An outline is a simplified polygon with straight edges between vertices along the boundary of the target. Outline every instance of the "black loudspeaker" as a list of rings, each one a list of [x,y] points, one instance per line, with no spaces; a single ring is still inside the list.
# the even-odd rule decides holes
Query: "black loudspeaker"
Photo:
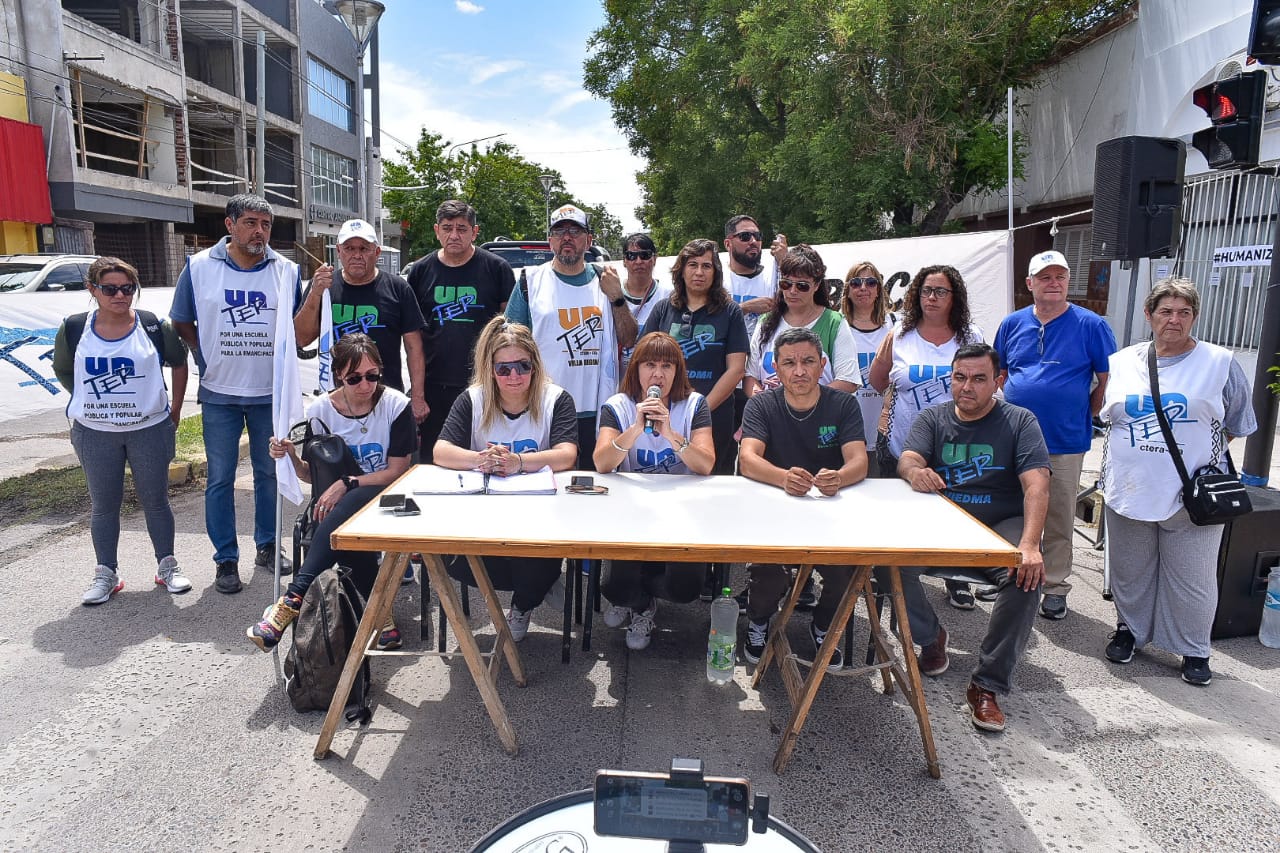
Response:
[[[1269,573],[1280,568],[1280,491],[1250,486],[1246,486],[1253,508],[1251,513],[1232,520],[1225,525],[1218,561],[1218,605],[1211,633],[1211,639],[1256,635],[1259,630]]]
[[[1176,139],[1130,136],[1102,142],[1096,147],[1091,260],[1136,260],[1142,258],[1172,256],[1176,251],[1180,233],[1180,213],[1186,151],[1184,142]]]

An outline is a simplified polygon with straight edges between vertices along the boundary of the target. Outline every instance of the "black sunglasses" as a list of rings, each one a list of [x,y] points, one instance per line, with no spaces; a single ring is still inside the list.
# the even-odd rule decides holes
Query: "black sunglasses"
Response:
[[[878,287],[880,283],[878,279],[873,277],[853,277],[846,282],[847,286],[854,289],[865,288],[871,288]]]
[[[749,242],[753,241],[762,242],[763,237],[762,233],[758,231],[745,230],[734,233],[732,236],[742,242]]]
[[[532,370],[532,360],[522,359],[514,361],[503,361],[495,362],[494,367],[495,374],[500,377],[507,377],[514,373],[521,376],[530,374]]]
[[[781,290],[785,291],[789,290],[793,287],[802,293],[808,292],[814,286],[811,282],[782,278],[779,282],[779,286]]]
[[[109,297],[114,297],[120,294],[131,296],[135,294],[139,286],[134,283],[122,284],[124,285],[104,284],[97,284],[93,286]]]
[[[624,260],[631,261],[641,260],[646,261],[654,257],[654,252],[647,250],[637,250],[633,251],[624,251]]]
[[[380,383],[382,379],[382,374],[377,372],[369,372],[364,374],[354,373],[347,375],[343,380],[348,386],[355,386],[365,381],[375,385]]]

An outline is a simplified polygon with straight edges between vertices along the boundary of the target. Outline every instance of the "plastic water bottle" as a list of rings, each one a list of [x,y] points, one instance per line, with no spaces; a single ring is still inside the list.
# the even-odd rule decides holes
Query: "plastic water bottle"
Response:
[[[716,598],[711,607],[711,625],[708,640],[706,672],[709,683],[724,684],[731,682],[734,674],[737,630],[739,611],[738,606],[731,596],[731,588],[724,588],[720,597]]]
[[[1259,633],[1259,639],[1262,644],[1270,648],[1276,649],[1280,648],[1280,568],[1272,568],[1269,574],[1269,579],[1264,602],[1263,613]]]

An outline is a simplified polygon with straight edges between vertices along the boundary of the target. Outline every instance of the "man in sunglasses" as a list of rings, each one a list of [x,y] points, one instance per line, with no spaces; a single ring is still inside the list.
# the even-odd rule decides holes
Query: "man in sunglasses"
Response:
[[[418,303],[404,278],[377,268],[381,248],[374,227],[365,220],[353,219],[342,224],[337,236],[337,250],[342,269],[335,271],[326,264],[317,270],[305,292],[303,303],[294,319],[297,346],[307,347],[319,337],[322,294],[327,290],[330,294],[334,339],[356,332],[369,336],[377,346],[382,363],[384,384],[403,392],[404,384],[400,353],[402,343],[409,364],[411,405],[415,420],[420,422],[427,414],[424,387],[425,364],[421,334],[424,323]]]
[[[530,326],[551,379],[572,395],[578,414],[578,469],[592,470],[597,416],[600,405],[617,391],[620,378],[620,348],[635,346],[637,326],[616,269],[585,264],[585,253],[593,238],[586,214],[574,205],[564,205],[551,213],[549,240],[554,259],[536,268],[525,268],[521,286],[513,289],[506,313],[508,320]]]
[[[425,319],[426,396],[429,412],[420,425],[420,455],[423,462],[433,462],[433,449],[454,401],[470,382],[473,352],[480,333],[492,318],[504,312],[514,284],[514,277],[509,264],[499,256],[475,245],[479,232],[476,209],[462,200],[447,200],[437,208],[434,231],[441,248],[414,263],[409,274],[409,282]]]
[[[1084,456],[1092,441],[1092,418],[1100,409],[1108,378],[1109,358],[1117,349],[1115,337],[1104,319],[1091,311],[1068,302],[1070,271],[1065,257],[1057,251],[1038,252],[1030,262],[1026,284],[1034,303],[1004,318],[993,341],[1006,379],[1004,393],[1007,401],[1030,410],[1039,421],[1049,451],[1052,474],[1044,539],[1045,585],[1039,614],[1054,621],[1066,617],[1073,555],[1074,512]]]
[[[670,283],[660,283],[653,274],[657,258],[656,246],[648,234],[638,232],[625,236],[623,243],[624,247],[623,258],[627,276],[624,286],[623,295],[636,322],[638,328],[642,328],[655,307],[672,294],[673,288]],[[633,347],[623,349],[620,373],[624,373]]]
[[[175,329],[195,355],[200,372],[198,399],[202,407],[204,443],[208,464],[205,504],[205,526],[213,547],[216,567],[215,588],[224,595],[241,591],[234,486],[240,437],[247,428],[254,486],[254,516],[255,568],[262,571],[273,565],[275,554],[275,508],[277,489],[275,466],[270,454],[276,311],[295,312],[302,298],[298,266],[268,246],[273,217],[271,205],[259,195],[239,194],[226,201],[225,220],[228,236],[211,248],[193,255],[180,275],[169,314]],[[282,574],[292,573],[292,563],[281,556]]]

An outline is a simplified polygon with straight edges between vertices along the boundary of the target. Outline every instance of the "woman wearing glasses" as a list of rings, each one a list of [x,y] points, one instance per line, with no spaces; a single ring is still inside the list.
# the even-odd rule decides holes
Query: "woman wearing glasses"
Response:
[[[188,379],[187,350],[166,318],[162,323],[153,314],[133,308],[139,285],[137,269],[116,257],[100,257],[88,269],[88,287],[96,306],[92,311],[67,317],[56,334],[53,365],[56,377],[71,396],[66,412],[71,424],[71,441],[85,474],[92,505],[91,533],[97,564],[92,583],[82,596],[83,605],[103,604],[125,585],[118,578],[117,552],[126,460],[131,470],[157,563],[154,580],[172,593],[186,593],[192,585],[182,573],[174,556],[174,519],[168,496],[168,468],[175,452],[175,434]],[[173,384],[172,403],[161,372],[164,365],[171,366]]]
[[[807,244],[798,244],[788,250],[779,263],[779,281],[773,309],[762,317],[752,340],[744,387],[748,397],[780,385],[773,361],[773,341],[777,335],[791,328],[809,328],[819,336],[827,361],[819,383],[851,394],[860,384],[856,347],[851,330],[839,313],[831,309],[829,293],[825,283],[826,267],[818,253]]]
[[[705,398],[691,387],[681,347],[672,336],[655,331],[640,339],[622,383],[621,392],[608,399],[600,410],[600,428],[593,457],[598,472],[622,471],[661,474],[711,474],[715,461],[712,422]],[[655,562],[612,560],[601,591],[612,604],[603,617],[607,626],[618,629],[629,622],[626,638],[627,647],[638,652],[649,645],[659,598],[685,604],[700,596],[706,567]]]
[[[871,385],[869,374],[873,357],[896,323],[897,316],[888,311],[888,297],[879,270],[869,260],[853,264],[846,275],[841,303],[841,310],[850,329],[856,346],[861,385],[856,392],[862,415],[867,448],[876,448],[879,422],[883,406],[883,395]],[[879,476],[879,464],[871,464],[869,468],[869,476]]]
[[[966,288],[960,273],[949,265],[931,265],[920,270],[909,285],[904,301],[903,316],[896,330],[885,337],[875,355],[869,373],[870,385],[882,394],[892,386],[892,391],[886,397],[881,422],[887,424],[886,431],[878,436],[877,453],[882,477],[896,477],[898,460],[916,416],[925,409],[951,400],[949,377],[953,355],[964,344],[984,342],[981,332],[971,321]],[[975,605],[974,596],[967,583],[947,579],[948,601],[954,607],[971,610]]]
[[[406,471],[417,442],[417,426],[407,396],[383,383],[383,366],[376,343],[367,335],[351,332],[333,344],[331,353],[335,390],[310,402],[305,411],[308,422],[316,421],[344,440],[364,473],[335,481],[315,498],[313,510],[317,525],[310,548],[283,596],[264,614],[263,620],[247,629],[248,638],[266,652],[277,645],[285,629],[295,620],[307,590],[319,574],[337,562],[350,570],[352,579],[366,599],[371,593],[378,570],[377,552],[337,551],[330,544],[330,534]],[[271,439],[269,453],[275,460],[289,456],[299,479],[310,483],[310,472],[292,441]],[[401,646],[400,632],[390,621],[381,632],[377,648],[385,650]]]
[[[576,405],[570,394],[549,380],[530,328],[499,316],[490,321],[477,340],[471,386],[455,400],[433,450],[435,465],[455,470],[476,470],[499,477],[535,471],[548,466],[555,471],[571,470],[578,459]],[[542,602],[560,574],[561,558],[485,556],[485,565],[495,588],[514,592],[507,620],[514,640],[520,642],[527,634],[532,611]],[[447,559],[449,575],[460,581],[475,585],[468,561],[456,556]]]
[[[695,391],[705,397],[711,413],[714,446],[717,463],[714,474],[732,474],[736,454],[733,450],[734,415],[733,392],[743,375],[750,345],[742,312],[725,287],[723,271],[715,242],[707,239],[694,239],[682,248],[672,268],[673,291],[670,297],[656,306],[643,327],[642,336],[657,331],[670,335],[680,344],[687,365],[689,381]]]

